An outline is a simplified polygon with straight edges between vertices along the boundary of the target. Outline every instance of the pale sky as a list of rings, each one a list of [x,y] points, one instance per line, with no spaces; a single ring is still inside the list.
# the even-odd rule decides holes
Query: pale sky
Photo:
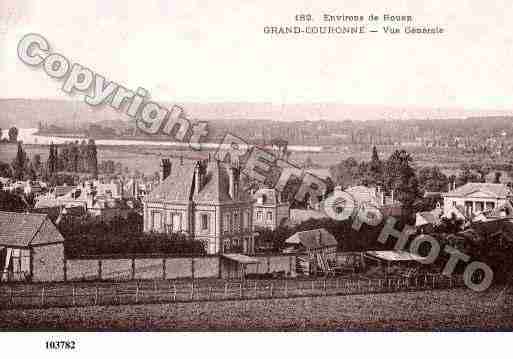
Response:
[[[50,79],[41,68],[33,70],[16,57],[17,43],[25,33],[41,33],[48,39],[53,50],[129,88],[145,87],[155,100],[179,102],[258,102],[289,103],[326,102],[403,106],[462,107],[472,109],[513,110],[513,3],[509,0],[482,1],[408,0],[352,1],[279,1],[275,0],[181,1],[150,0],[140,1],[62,1],[0,0],[0,98],[69,98],[60,90],[61,82]],[[344,23],[321,23],[322,14],[368,15],[372,13],[381,16],[385,13],[413,16],[415,25],[429,24],[443,26],[447,33],[440,35],[386,35],[381,32],[356,36],[269,36],[262,29],[267,25],[294,25],[294,14],[311,13],[317,21],[311,25],[344,25]],[[381,20],[375,27],[381,29]]]

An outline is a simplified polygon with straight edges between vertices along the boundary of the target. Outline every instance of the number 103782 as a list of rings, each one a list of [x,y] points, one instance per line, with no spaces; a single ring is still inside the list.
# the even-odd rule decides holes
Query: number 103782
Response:
[[[46,341],[46,349],[49,350],[75,350],[76,346],[76,345],[75,341],[71,340],[72,341]]]

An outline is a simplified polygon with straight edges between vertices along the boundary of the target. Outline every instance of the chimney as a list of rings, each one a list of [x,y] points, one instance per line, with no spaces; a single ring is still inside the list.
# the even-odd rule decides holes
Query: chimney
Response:
[[[162,159],[162,166],[161,164],[162,170],[162,181],[166,179],[171,173],[171,163],[170,159],[166,158],[167,159]]]
[[[229,193],[230,197],[234,200],[238,199],[239,183],[239,169],[236,167],[232,167],[232,166],[228,168],[229,182]]]
[[[195,183],[194,184],[195,188],[194,190],[195,194],[199,194],[199,193],[203,184],[203,171],[202,166],[200,161],[197,161],[196,164],[194,171],[194,179]]]

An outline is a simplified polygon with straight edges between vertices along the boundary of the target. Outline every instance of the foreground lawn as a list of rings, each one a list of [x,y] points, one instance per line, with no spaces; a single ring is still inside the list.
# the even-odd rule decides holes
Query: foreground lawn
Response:
[[[179,303],[146,305],[104,306],[73,308],[59,308],[24,310],[0,310],[0,329],[5,330],[166,330],[170,331],[205,330],[285,330],[294,331],[317,330],[513,330],[513,298],[501,288],[492,289],[484,293],[477,293],[466,289],[343,296],[260,300]]]

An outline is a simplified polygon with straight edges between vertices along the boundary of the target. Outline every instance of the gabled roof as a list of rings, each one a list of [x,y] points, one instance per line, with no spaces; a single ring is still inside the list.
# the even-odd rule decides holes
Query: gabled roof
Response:
[[[459,187],[452,191],[443,194],[444,197],[448,196],[461,197],[466,197],[474,193],[478,192],[482,192],[492,197],[505,198],[512,195],[511,191],[506,185],[499,183],[468,183],[464,185]]]
[[[10,246],[27,247],[33,244],[39,244],[63,242],[64,240],[62,236],[48,218],[46,214],[32,213],[26,213],[8,212],[0,211],[0,245],[5,246]]]
[[[191,200],[197,202],[225,202],[237,200],[246,201],[252,200],[250,195],[239,186],[239,198],[231,198],[229,191],[229,165],[215,161],[208,162],[205,170],[203,184],[199,193],[195,194],[195,173],[196,161],[184,161],[182,164],[177,161],[172,166],[171,174],[145,197],[144,202],[174,202],[172,201],[185,202]]]
[[[333,235],[323,228],[318,229],[298,232],[287,239],[285,242],[291,244],[299,244],[303,245],[306,249],[316,249],[334,246],[337,246],[337,242]]]

